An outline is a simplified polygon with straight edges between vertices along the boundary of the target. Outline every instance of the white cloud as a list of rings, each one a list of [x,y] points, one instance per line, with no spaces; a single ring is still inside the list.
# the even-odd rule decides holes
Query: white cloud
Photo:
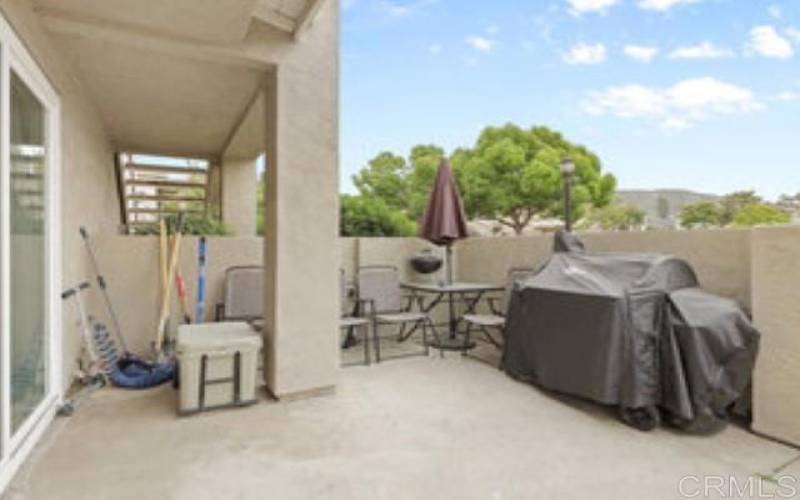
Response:
[[[800,101],[800,92],[792,91],[786,91],[781,93],[777,96],[777,100],[782,101]]]
[[[686,129],[691,127],[691,123],[687,120],[682,118],[668,118],[661,122],[662,128],[672,131],[678,131]]]
[[[638,0],[637,6],[644,10],[648,10],[665,12],[677,6],[700,2],[701,0]]]
[[[647,63],[651,62],[656,57],[660,51],[658,47],[650,46],[628,45],[624,47],[624,53],[629,57],[637,61]]]
[[[381,10],[392,17],[408,17],[427,7],[438,3],[440,0],[419,0],[401,3],[396,0],[381,0],[378,5]]]
[[[796,44],[800,44],[800,29],[799,29],[791,27],[786,29],[786,33],[789,38]]]
[[[750,39],[746,47],[748,51],[757,53],[765,57],[783,59],[787,59],[793,56],[794,52],[790,41],[780,35],[776,29],[772,26],[766,25],[762,25],[753,28],[750,32]]]
[[[680,47],[669,54],[669,57],[673,59],[714,59],[735,57],[732,50],[717,47],[710,42],[706,41],[697,45]]]
[[[749,89],[741,87],[709,77],[684,80],[668,88],[649,87],[635,84],[608,88],[602,91],[589,92],[582,105],[585,112],[598,116],[609,115],[627,119],[640,118],[657,121],[662,127],[672,130],[686,129],[696,122],[722,115],[753,112],[762,110],[764,106]]]
[[[496,46],[496,41],[480,36],[470,36],[465,39],[466,43],[476,50],[483,52],[489,52],[493,51]]]
[[[775,19],[781,19],[782,17],[782,9],[777,5],[772,5],[768,7],[768,12],[770,16],[771,17]]]
[[[443,50],[443,49],[442,45],[438,44],[433,44],[429,45],[428,50],[431,54],[436,55],[440,54]]]
[[[568,64],[577,65],[595,65],[603,63],[606,59],[607,54],[607,50],[604,44],[600,43],[596,44],[585,44],[581,43],[576,45],[570,49],[570,51],[563,56],[563,60]]]
[[[585,13],[595,12],[604,13],[611,7],[619,3],[620,0],[567,0],[570,7],[569,11],[573,15],[578,16]]]

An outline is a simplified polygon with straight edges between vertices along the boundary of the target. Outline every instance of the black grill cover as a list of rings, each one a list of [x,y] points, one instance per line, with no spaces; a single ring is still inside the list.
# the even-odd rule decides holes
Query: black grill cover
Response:
[[[700,289],[695,273],[686,261],[663,255],[620,253],[593,254],[584,252],[581,245],[572,240],[565,246],[563,235],[556,238],[557,251],[536,275],[515,284],[509,306],[503,369],[513,376],[534,382],[548,389],[589,399],[626,410],[644,409],[662,415],[674,424],[692,432],[713,432],[724,424],[728,411],[748,390],[760,336],[736,302],[709,294]]]

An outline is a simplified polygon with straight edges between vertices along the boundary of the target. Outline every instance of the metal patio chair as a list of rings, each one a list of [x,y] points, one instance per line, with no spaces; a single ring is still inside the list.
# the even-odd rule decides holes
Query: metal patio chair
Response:
[[[388,325],[397,326],[403,328],[397,342],[402,342],[409,339],[414,332],[421,329],[424,348],[423,352],[392,356],[394,358],[422,355],[426,356],[430,353],[427,338],[429,328],[437,340],[438,334],[432,321],[427,313],[422,312],[423,308],[422,297],[408,296],[403,294],[399,271],[395,266],[368,266],[359,268],[357,279],[357,287],[358,299],[372,320],[373,336],[375,347],[376,362],[381,362],[379,327]],[[419,311],[412,310],[416,302]],[[405,330],[409,325],[411,330]]]
[[[247,321],[256,328],[263,323],[263,312],[264,268],[260,266],[235,266],[227,269],[225,273],[224,292],[223,302],[216,305],[215,317],[216,321]]]
[[[493,297],[487,298],[489,306],[490,312],[483,314],[466,314],[461,319],[467,323],[465,338],[465,346],[469,345],[470,341],[470,336],[473,329],[481,331],[489,342],[498,348],[502,348],[502,340],[505,330],[507,310],[510,302],[512,293],[516,282],[536,274],[536,269],[525,267],[516,267],[509,270],[505,290],[501,297]],[[496,340],[491,334],[491,330],[495,330],[502,336],[500,341]]]
[[[356,330],[360,330],[363,334],[364,354],[364,365],[370,365],[369,338],[369,333],[370,319],[361,316],[360,313],[363,309],[356,299],[355,304],[353,308],[353,302],[350,298],[344,269],[340,269],[340,305],[341,309],[340,330],[346,330],[346,336],[355,335]],[[343,363],[343,366],[350,366],[356,363]],[[348,343],[346,342],[343,348],[347,348]]]

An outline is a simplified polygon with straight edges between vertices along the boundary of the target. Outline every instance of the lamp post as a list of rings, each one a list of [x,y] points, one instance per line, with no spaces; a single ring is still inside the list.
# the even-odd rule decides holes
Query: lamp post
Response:
[[[565,229],[568,233],[572,231],[572,183],[575,170],[575,164],[573,158],[566,156],[561,160],[560,169],[562,174],[564,187],[564,207]]]

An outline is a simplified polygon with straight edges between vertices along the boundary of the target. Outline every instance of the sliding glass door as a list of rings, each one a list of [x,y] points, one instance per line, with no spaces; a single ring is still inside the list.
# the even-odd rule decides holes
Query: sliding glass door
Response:
[[[48,353],[46,275],[46,209],[45,184],[46,172],[45,107],[13,69],[10,76],[10,233],[10,301],[11,405],[11,433],[15,433],[43,402],[48,388]]]
[[[59,149],[60,124],[59,99],[46,77],[0,14],[0,491],[30,451],[52,418],[61,393],[60,340],[61,320],[60,290],[59,177],[60,164]]]

